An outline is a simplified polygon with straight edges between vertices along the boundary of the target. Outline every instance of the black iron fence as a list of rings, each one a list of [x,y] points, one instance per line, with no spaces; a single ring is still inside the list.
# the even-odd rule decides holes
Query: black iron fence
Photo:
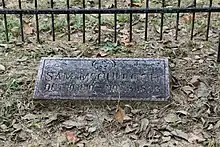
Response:
[[[211,13],[215,12],[220,13],[220,7],[213,6],[213,0],[209,0],[209,6],[205,7],[196,7],[196,0],[193,0],[193,5],[186,7],[181,7],[181,0],[177,0],[178,2],[176,8],[169,8],[165,7],[165,0],[162,0],[162,8],[149,8],[149,1],[151,0],[146,0],[145,8],[132,7],[133,0],[130,0],[130,8],[117,8],[117,0],[114,0],[114,6],[111,8],[101,8],[101,0],[98,0],[98,9],[91,8],[87,9],[86,7],[85,0],[82,0],[82,8],[77,9],[73,8],[70,8],[70,0],[66,0],[66,8],[62,8],[56,9],[54,7],[54,2],[55,1],[51,0],[50,3],[51,8],[45,9],[38,9],[38,0],[34,0],[35,9],[22,9],[21,4],[21,0],[18,0],[19,9],[8,9],[5,4],[5,0],[2,0],[2,9],[0,9],[0,14],[4,14],[4,20],[5,32],[6,40],[9,41],[8,30],[7,18],[7,14],[18,14],[20,19],[21,37],[22,41],[24,41],[23,20],[23,15],[35,15],[36,21],[36,29],[37,41],[40,41],[39,30],[39,23],[38,16],[41,14],[51,14],[51,28],[53,41],[55,41],[54,17],[54,14],[67,14],[67,20],[68,40],[71,41],[70,18],[70,14],[83,14],[82,20],[83,26],[83,42],[85,43],[86,32],[85,29],[86,28],[85,23],[85,14],[98,14],[98,42],[101,43],[101,14],[114,14],[114,41],[117,42],[117,14],[130,14],[129,41],[132,41],[132,26],[133,14],[141,13],[146,14],[145,19],[145,39],[147,42],[148,36],[148,14],[153,13],[158,13],[161,15],[160,26],[160,40],[164,39],[163,38],[164,14],[167,13],[176,13],[175,39],[177,40],[178,36],[180,16],[180,13],[192,13],[192,19],[190,37],[191,41],[194,35],[195,13],[208,13],[208,17],[207,21],[205,37],[207,41],[209,38],[209,34],[211,17]],[[218,61],[220,61],[220,40],[219,42]]]

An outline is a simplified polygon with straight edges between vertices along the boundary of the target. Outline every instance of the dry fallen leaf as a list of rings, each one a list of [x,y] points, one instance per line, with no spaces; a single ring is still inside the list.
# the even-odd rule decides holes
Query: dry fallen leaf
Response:
[[[203,138],[202,134],[196,134],[190,133],[189,135],[189,139],[187,140],[191,143],[195,143],[198,142],[199,143],[204,141],[207,140]]]
[[[214,128],[213,124],[209,124],[208,128],[206,129],[208,130],[212,130]]]
[[[171,123],[177,122],[179,119],[177,115],[171,113],[169,114],[165,117],[164,118],[166,122]]]
[[[101,30],[103,31],[107,31],[111,32],[115,30],[111,29],[110,29],[106,26],[101,26]]]
[[[4,124],[3,123],[0,127],[2,130],[6,130],[8,127]]]
[[[3,73],[6,69],[5,66],[1,64],[0,65],[0,73],[2,71]]]
[[[0,140],[6,141],[7,139],[4,135],[0,135]]]
[[[196,87],[198,87],[200,83],[200,76],[193,76],[191,80],[190,79],[190,84],[191,84]]]
[[[20,119],[25,120],[32,120],[37,118],[39,116],[29,113],[27,114],[23,117]]]
[[[130,138],[134,140],[137,140],[138,138],[138,136],[134,134],[130,134],[129,137]]]
[[[67,131],[63,134],[65,135],[67,140],[72,143],[77,143],[80,139],[73,133],[75,132],[69,131]]]
[[[133,119],[127,115],[125,115],[124,120],[125,121],[131,121]],[[125,111],[124,110],[124,112],[125,112]]]
[[[65,121],[63,123],[63,127],[70,129],[70,128],[77,127],[85,125],[85,124],[74,121],[70,120]]]
[[[132,109],[131,112],[132,114],[136,114],[141,112],[143,110],[139,109]]]
[[[193,15],[191,14],[185,14],[181,17],[181,21],[184,23],[191,22],[193,19]],[[195,19],[198,20],[204,17],[204,16],[200,14],[196,14],[198,15],[195,15]]]
[[[127,47],[133,46],[135,43],[134,42],[130,42],[129,35],[129,30],[125,29],[124,29],[119,32],[122,34],[119,35],[120,39],[121,44],[122,43]]]
[[[141,7],[142,6],[144,1],[142,0],[135,0],[137,1],[132,1],[132,7]],[[126,1],[129,7],[131,5],[131,1],[130,0],[126,0]]]
[[[169,131],[166,131],[162,132],[163,136],[171,136],[172,135]]]
[[[127,42],[129,43],[125,43],[126,48],[127,47],[130,47],[135,45],[134,42]]]
[[[163,136],[162,139],[163,144],[165,142],[167,142],[171,140],[171,136],[165,136],[167,137]]]
[[[24,33],[28,35],[33,33],[34,28],[30,25],[31,24],[24,21],[23,25],[24,29]]]
[[[145,131],[147,128],[149,124],[149,120],[145,118],[141,120],[141,124],[140,131]]]
[[[108,30],[107,26],[101,26],[101,30],[105,30],[104,31]]]
[[[89,133],[92,133],[96,131],[97,129],[96,125],[95,127],[90,127],[88,130]]]
[[[172,131],[171,134],[182,139],[186,139],[184,140],[188,141],[189,137],[187,133],[186,133],[181,130],[175,129],[177,130]]]
[[[133,132],[135,129],[136,128],[132,128],[127,125],[125,129],[125,133],[127,133],[125,134]]]
[[[18,132],[22,130],[22,126],[19,124],[13,124],[13,128],[15,129],[14,132]]]
[[[98,57],[105,57],[109,54],[103,51],[101,51],[95,56]]]
[[[198,55],[195,55],[194,58],[196,60],[198,60],[202,58]]]
[[[202,81],[198,87],[197,96],[200,98],[206,99],[209,95],[210,93],[209,87],[204,83]]]
[[[176,111],[177,114],[181,114],[187,116],[189,113],[188,112],[183,110]]]
[[[214,129],[218,129],[220,126],[220,120],[218,121],[217,122],[214,126]]]
[[[125,36],[124,35],[121,42],[127,47],[133,46],[134,44],[134,42],[130,42],[129,38]]]
[[[141,7],[142,5],[142,3],[132,3],[132,7]]]
[[[189,14],[185,14],[187,15],[182,16],[181,20],[182,18],[182,22],[187,23],[187,22],[191,22],[192,20],[192,16]]]
[[[25,141],[27,140],[28,136],[26,132],[22,131],[18,133],[16,134],[18,134],[16,139],[20,141],[20,142]]]
[[[47,119],[45,123],[48,125],[49,124],[52,122],[57,120],[57,115],[53,115],[55,116],[51,116],[48,120]]]
[[[77,147],[85,147],[85,143],[77,143]]]
[[[124,122],[123,121],[125,117],[125,112],[118,104],[115,115],[115,119],[120,122]]]
[[[189,86],[184,86],[183,88],[182,86],[182,89],[188,96],[189,94],[194,92],[193,88]]]

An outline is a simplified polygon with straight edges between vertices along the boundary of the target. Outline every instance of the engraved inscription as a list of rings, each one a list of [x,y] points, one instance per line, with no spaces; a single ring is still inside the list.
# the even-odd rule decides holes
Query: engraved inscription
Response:
[[[53,59],[47,58],[42,61],[40,66],[43,67],[39,71],[35,89],[35,97],[48,98],[64,98],[73,99],[88,98],[99,99],[103,98],[118,99],[120,95],[120,99],[150,99],[154,98],[161,99],[165,99],[169,97],[168,61],[167,60],[161,59],[129,59],[125,58],[119,59],[65,59]]]
[[[93,61],[92,65],[95,69],[99,70],[104,71],[108,70],[115,66],[115,61],[111,60],[107,60],[106,59],[102,60],[97,60]]]

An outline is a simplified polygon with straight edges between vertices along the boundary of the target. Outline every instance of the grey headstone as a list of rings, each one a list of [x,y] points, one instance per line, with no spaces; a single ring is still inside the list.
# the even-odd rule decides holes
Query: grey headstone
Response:
[[[43,58],[40,63],[37,77],[36,82],[34,94],[34,98],[39,99],[82,99],[117,100],[151,100],[158,101],[167,100],[170,95],[169,74],[168,59],[137,58],[58,58]]]

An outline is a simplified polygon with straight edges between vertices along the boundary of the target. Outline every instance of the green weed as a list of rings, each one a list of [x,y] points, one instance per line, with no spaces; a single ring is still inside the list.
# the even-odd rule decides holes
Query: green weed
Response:
[[[106,42],[103,47],[103,48],[105,51],[111,53],[109,54],[113,54],[121,50],[122,49],[121,46],[120,46],[115,43],[110,42]]]
[[[7,84],[7,90],[15,90],[19,88],[19,85],[16,79],[13,78],[9,80]]]

